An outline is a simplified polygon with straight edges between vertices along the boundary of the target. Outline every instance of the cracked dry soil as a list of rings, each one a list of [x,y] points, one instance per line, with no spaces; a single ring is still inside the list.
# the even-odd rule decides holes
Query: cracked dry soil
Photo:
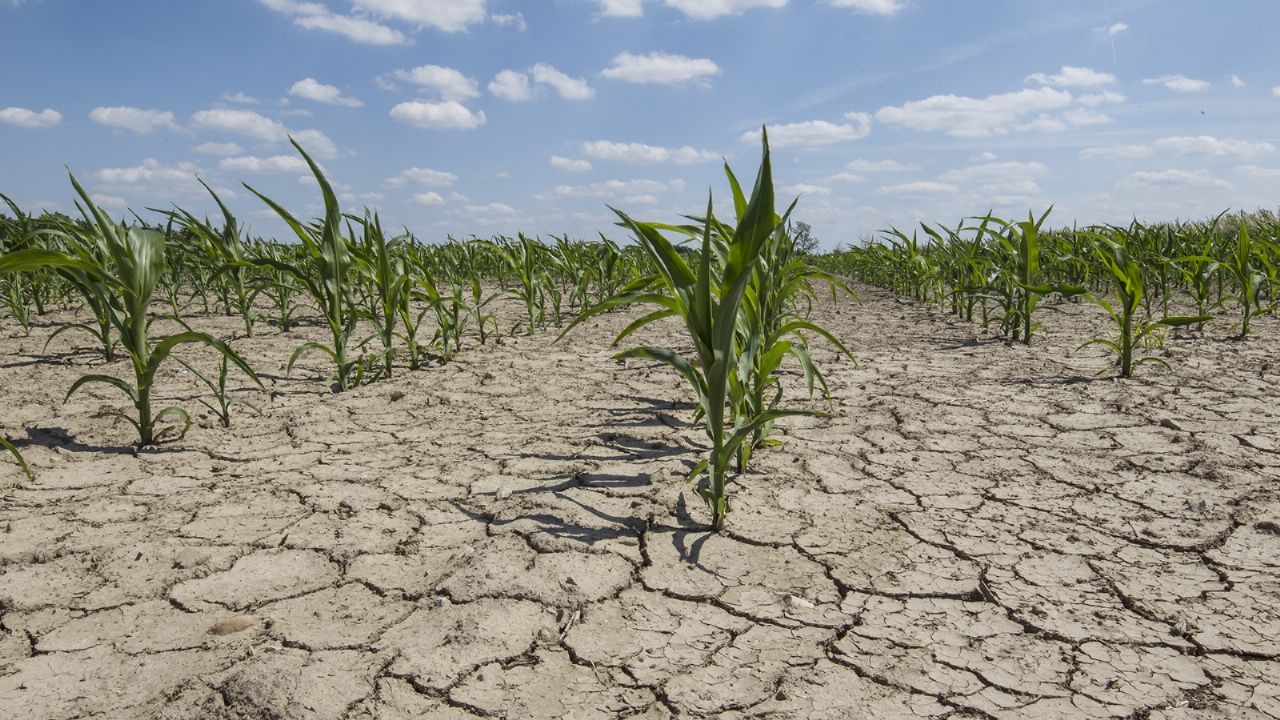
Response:
[[[39,475],[32,484],[0,462],[0,716],[7,718],[932,718],[1280,718],[1280,438],[1277,434],[1277,322],[1264,320],[1248,343],[1215,337],[1170,341],[1176,376],[1150,370],[1129,383],[1091,377],[1108,359],[1074,347],[1103,328],[1097,313],[1079,305],[1045,315],[1046,331],[1033,348],[1012,347],[922,307],[862,287],[863,306],[821,304],[816,314],[860,355],[860,365],[839,364],[822,349],[839,417],[784,422],[785,446],[760,452],[754,470],[735,484],[731,526],[719,536],[701,530],[702,507],[680,482],[703,443],[677,375],[650,363],[614,361],[607,342],[628,317],[607,315],[553,345],[550,333],[466,350],[456,362],[334,396],[323,392],[317,364],[284,378],[283,359],[314,327],[283,336],[267,326],[237,345],[275,392],[258,418],[241,410],[231,430],[197,427],[184,439],[135,456],[121,448],[131,429],[89,416],[119,399],[94,389],[61,404],[66,386],[91,363],[62,336],[42,355],[51,326],[0,341],[5,432],[19,441]],[[159,392],[194,409],[195,384],[169,366]],[[645,343],[678,343],[676,325],[647,329]],[[200,317],[204,329],[233,332],[227,318]]]

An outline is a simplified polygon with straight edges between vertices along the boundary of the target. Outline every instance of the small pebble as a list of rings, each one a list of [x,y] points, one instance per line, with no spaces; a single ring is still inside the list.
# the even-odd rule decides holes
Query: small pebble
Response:
[[[434,607],[439,608],[445,608],[449,607],[453,603],[446,597],[437,597],[433,603]]]
[[[786,595],[784,598],[784,604],[789,607],[807,609],[812,609],[815,607],[814,603],[807,599],[802,597],[791,595]]]
[[[498,500],[504,500],[511,497],[512,491],[508,488],[505,487],[497,489],[496,496]]]
[[[347,513],[354,514],[359,512],[359,506],[354,502],[350,500],[342,500],[339,504],[339,508]]]

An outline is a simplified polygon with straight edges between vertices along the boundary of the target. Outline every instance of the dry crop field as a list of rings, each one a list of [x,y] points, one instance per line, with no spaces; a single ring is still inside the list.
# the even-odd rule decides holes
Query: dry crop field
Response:
[[[634,244],[496,239],[431,246],[383,233],[374,216],[343,216],[317,167],[326,217],[294,223],[296,245],[243,238],[231,213],[213,222],[176,212],[159,227],[120,226],[81,193],[85,219],[6,217],[0,273],[10,303],[0,326],[1,432],[13,451],[0,464],[0,714],[7,718],[1163,718],[1280,718],[1280,454],[1274,218],[1249,216],[1181,226],[1042,230],[1043,216],[1013,223],[986,217],[814,258],[800,254],[775,203],[767,148],[758,178],[735,195],[735,217],[662,227],[619,216]]]

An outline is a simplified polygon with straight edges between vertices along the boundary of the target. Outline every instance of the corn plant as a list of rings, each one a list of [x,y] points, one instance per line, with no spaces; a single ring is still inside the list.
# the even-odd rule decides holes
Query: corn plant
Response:
[[[34,481],[34,475],[30,468],[21,454],[13,443],[7,438],[0,434],[0,449],[4,449],[10,453],[22,471],[29,481]]]
[[[318,224],[304,225],[282,206],[245,183],[246,188],[273,209],[301,241],[303,249],[300,260],[294,263],[267,256],[251,257],[245,262],[289,276],[307,291],[320,308],[332,337],[329,346],[314,342],[304,343],[293,352],[286,365],[290,373],[298,358],[309,351],[319,351],[331,358],[336,367],[336,388],[340,393],[358,384],[364,368],[359,360],[348,360],[348,344],[356,326],[358,312],[352,297],[351,269],[353,264],[349,240],[342,233],[342,216],[336,196],[320,168],[297,142],[290,137],[291,142],[308,164],[321,190],[325,207],[325,216]]]
[[[397,335],[397,322],[402,316],[402,309],[409,301],[411,285],[399,240],[388,241],[377,214],[365,215],[359,222],[362,232],[360,240],[351,248],[357,275],[363,279],[367,293],[362,314],[373,324],[382,347],[379,377],[392,376],[395,353],[393,343]],[[374,338],[361,342],[362,346]]]
[[[260,415],[261,411],[257,406],[240,397],[230,393],[227,386],[227,381],[229,370],[229,361],[225,355],[220,357],[216,378],[211,378],[183,360],[177,360],[182,365],[213,393],[214,403],[199,397],[197,400],[213,413],[224,428],[231,428],[231,407],[235,404],[242,404]]]
[[[66,400],[83,386],[93,383],[105,384],[121,390],[133,403],[136,417],[117,411],[103,411],[94,416],[122,419],[133,425],[139,436],[139,445],[145,447],[175,432],[171,425],[157,431],[157,423],[167,418],[177,418],[184,426],[175,433],[182,436],[190,425],[190,419],[185,410],[173,405],[153,412],[151,393],[159,367],[179,345],[193,343],[207,345],[232,362],[261,387],[257,374],[225,343],[206,334],[189,330],[153,340],[149,335],[151,301],[164,269],[165,237],[160,231],[116,223],[95,205],[89,195],[72,174],[71,181],[84,204],[80,207],[88,222],[81,232],[92,237],[86,244],[105,249],[105,257],[101,258],[46,249],[20,250],[0,257],[0,272],[64,269],[76,272],[110,308],[110,319],[133,368],[134,382],[102,374],[87,374],[74,381],[66,395]]]
[[[617,295],[587,309],[566,329],[565,333],[588,318],[612,308],[636,304],[656,305],[658,309],[629,324],[615,339],[615,343],[643,326],[665,318],[680,318],[697,352],[690,359],[669,348],[642,346],[619,352],[616,357],[651,359],[671,366],[689,382],[697,396],[697,403],[711,446],[708,456],[697,464],[689,478],[695,479],[706,473],[707,483],[697,491],[707,503],[715,530],[722,529],[730,506],[727,490],[729,468],[743,443],[749,442],[756,429],[781,417],[816,413],[772,408],[739,423],[730,418],[731,386],[744,356],[738,332],[744,300],[770,237],[784,228],[790,210],[781,218],[775,213],[772,173],[766,132],[762,162],[750,200],[742,200],[737,227],[720,233],[712,211],[713,203],[709,195],[706,215],[702,218],[701,248],[693,268],[662,232],[673,227],[636,221],[624,212],[613,209],[654,264],[655,275],[632,282]]]
[[[1236,241],[1232,247],[1230,252],[1222,261],[1222,267],[1235,283],[1238,294],[1233,297],[1240,309],[1241,319],[1239,338],[1244,339],[1248,337],[1252,318],[1259,314],[1268,313],[1275,309],[1274,305],[1264,308],[1260,306],[1259,299],[1265,276],[1257,266],[1257,255],[1260,250],[1251,239],[1247,219],[1242,216],[1238,225]]]
[[[985,222],[990,222],[1000,229],[994,234],[999,246],[1003,251],[1001,262],[1008,290],[1005,323],[1012,332],[1012,338],[1030,345],[1034,330],[1039,327],[1032,319],[1043,296],[1053,293],[1069,296],[1082,294],[1086,289],[1080,286],[1047,282],[1041,271],[1040,256],[1040,231],[1045,220],[1051,212],[1051,208],[1038,218],[1029,212],[1027,221],[1011,222],[988,216],[981,219]]]
[[[207,219],[201,220],[191,213],[180,208],[166,213],[195,239],[206,260],[205,267],[213,269],[223,303],[225,315],[239,314],[243,320],[246,336],[252,337],[255,318],[253,300],[256,294],[248,284],[247,272],[251,268],[246,263],[246,247],[241,235],[237,219],[215,191],[204,180],[200,181],[222,212],[224,220],[222,228],[217,228]]]
[[[1104,296],[1089,294],[1086,298],[1104,309],[1114,324],[1118,335],[1116,339],[1094,338],[1082,344],[1080,348],[1096,345],[1107,347],[1116,354],[1120,377],[1129,379],[1136,367],[1149,363],[1158,364],[1169,370],[1173,370],[1164,359],[1154,356],[1135,357],[1135,348],[1144,347],[1144,341],[1154,332],[1165,328],[1199,324],[1210,320],[1212,316],[1167,316],[1155,321],[1138,321],[1137,317],[1145,295],[1144,271],[1129,249],[1131,236],[1123,230],[1112,229],[1110,237],[1098,235],[1095,252],[1099,264],[1108,272],[1116,290],[1116,304]]]

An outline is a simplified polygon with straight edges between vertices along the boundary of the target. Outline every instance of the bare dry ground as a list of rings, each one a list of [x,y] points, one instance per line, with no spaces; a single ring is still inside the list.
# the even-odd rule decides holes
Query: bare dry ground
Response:
[[[1131,383],[1091,377],[1108,362],[1094,351],[1073,351],[1099,317],[1079,305],[1044,317],[1047,332],[1034,348],[1012,347],[921,307],[863,288],[863,307],[822,305],[817,312],[862,358],[858,366],[828,364],[838,418],[786,422],[786,446],[761,452],[754,472],[735,484],[730,529],[716,536],[702,530],[703,508],[681,481],[703,442],[676,374],[649,363],[613,361],[607,341],[627,318],[607,315],[553,346],[550,333],[467,350],[455,362],[334,396],[323,391],[318,363],[284,378],[283,361],[308,328],[285,337],[268,328],[237,345],[273,389],[260,418],[242,411],[229,431],[203,423],[184,439],[135,456],[125,446],[133,430],[90,415],[120,399],[103,389],[60,400],[73,378],[92,364],[65,334],[42,354],[47,326],[22,339],[6,324],[0,344],[1,429],[19,441],[39,475],[33,484],[0,461],[0,716],[7,718],[975,718],[1280,718],[1280,436],[1276,435],[1278,323],[1264,320],[1254,341],[1194,340],[1169,341],[1176,376],[1149,369]],[[160,391],[194,409],[192,378],[169,366]],[[675,342],[677,327],[648,330],[647,342]],[[203,316],[196,325],[231,333],[235,323]]]

